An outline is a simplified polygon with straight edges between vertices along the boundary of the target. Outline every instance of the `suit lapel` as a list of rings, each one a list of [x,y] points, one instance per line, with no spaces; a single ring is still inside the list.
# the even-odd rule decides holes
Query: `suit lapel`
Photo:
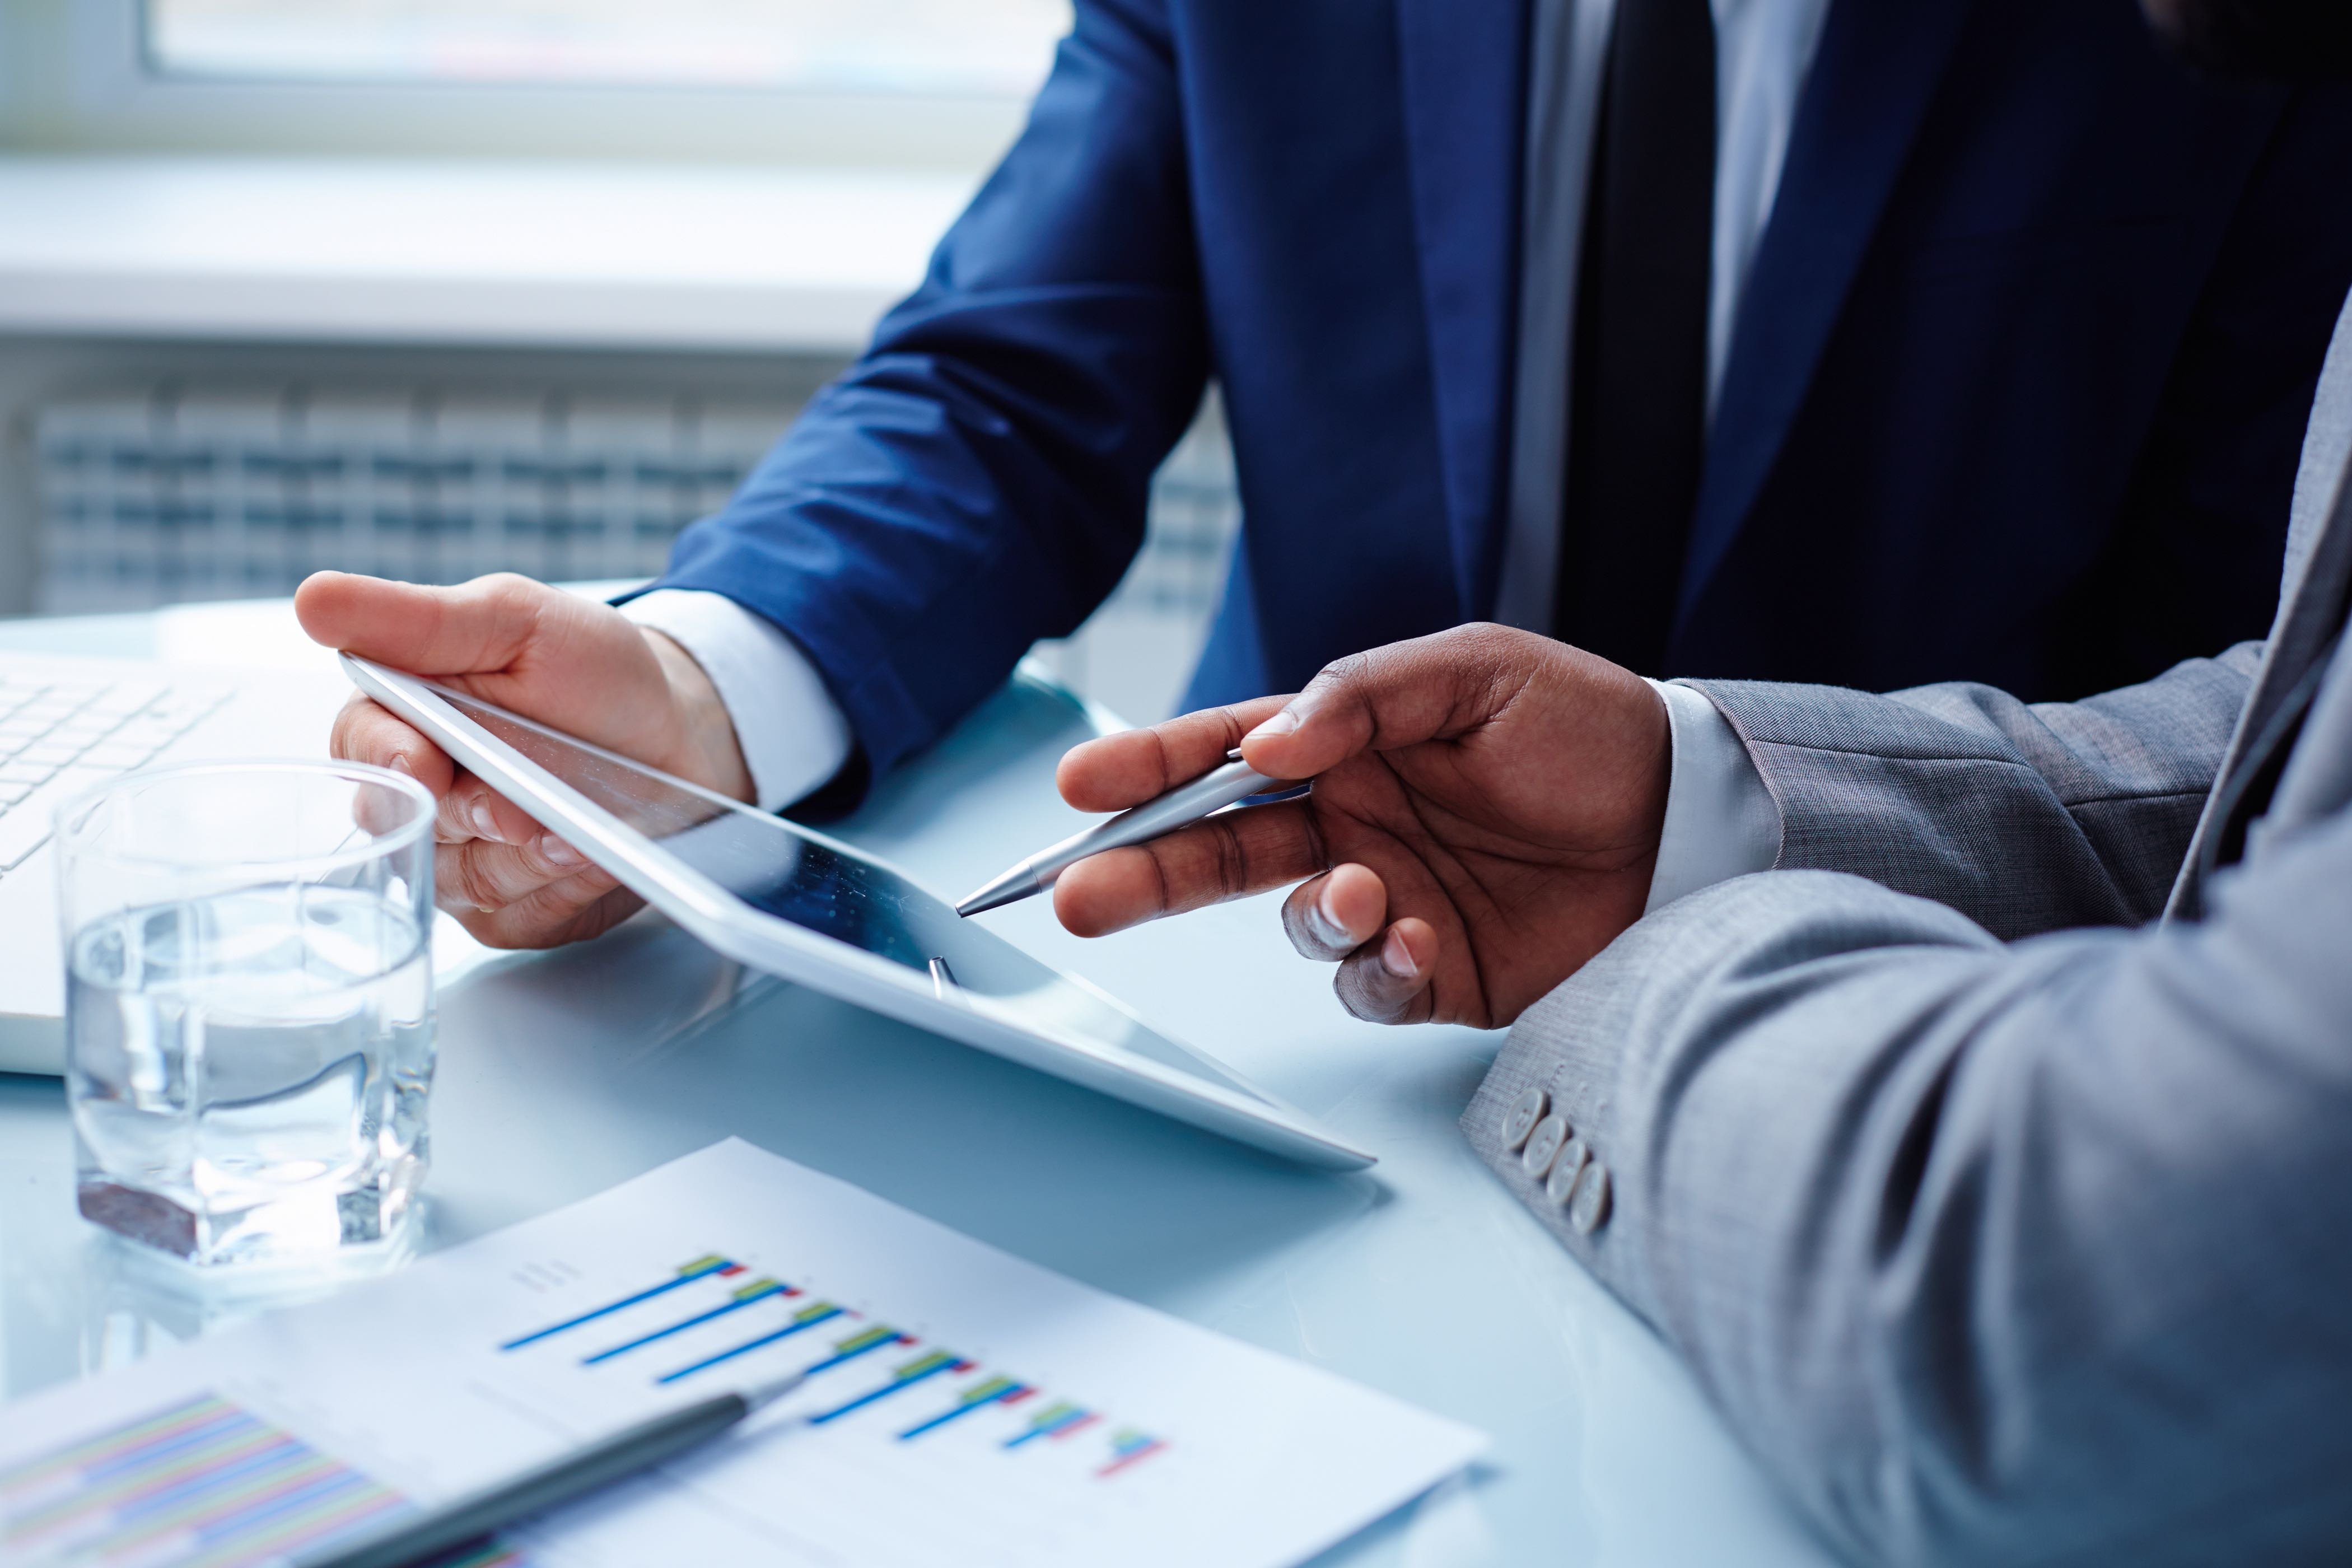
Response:
[[[1834,0],[1800,105],[1772,213],[1745,284],[1710,441],[1683,581],[1682,609],[1687,610],[1737,535],[1789,432],[1967,16],[1969,0]]]
[[[1502,539],[1501,514],[1517,287],[1528,0],[1397,0],[1406,144],[1437,419],[1444,502],[1458,594],[1465,615],[1485,614],[1493,595]]]

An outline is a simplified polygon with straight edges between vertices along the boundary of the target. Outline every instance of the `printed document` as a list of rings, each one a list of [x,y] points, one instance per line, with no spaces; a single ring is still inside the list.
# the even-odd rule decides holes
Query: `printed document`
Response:
[[[0,1560],[11,1564],[235,1568],[288,1561],[495,1482],[667,1408],[806,1370],[792,1394],[690,1456],[509,1532],[470,1563],[596,1568],[690,1562],[704,1565],[1157,1564],[1277,1568],[1312,1555],[1464,1468],[1486,1445],[1481,1434],[1331,1375],[1076,1283],[796,1163],[730,1139],[572,1206],[429,1258],[404,1273],[168,1352],[138,1366],[0,1407]]]

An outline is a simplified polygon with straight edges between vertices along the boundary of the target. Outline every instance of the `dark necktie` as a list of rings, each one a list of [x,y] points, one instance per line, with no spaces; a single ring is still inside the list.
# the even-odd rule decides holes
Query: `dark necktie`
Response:
[[[1557,636],[1647,674],[1662,675],[1704,458],[1716,132],[1715,34],[1708,0],[1617,0],[1582,246],[1573,355],[1567,468],[1554,627]]]

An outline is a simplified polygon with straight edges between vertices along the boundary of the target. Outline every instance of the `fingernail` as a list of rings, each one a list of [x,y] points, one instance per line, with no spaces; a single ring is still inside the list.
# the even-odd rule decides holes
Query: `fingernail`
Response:
[[[1327,906],[1329,890],[1327,885],[1309,904],[1307,910],[1307,921],[1311,934],[1326,946],[1337,950],[1345,950],[1354,945],[1344,929]]]
[[[467,817],[474,831],[481,838],[495,842],[503,842],[493,814],[486,802],[477,800],[471,807]]]
[[[543,858],[552,865],[567,868],[575,868],[586,863],[586,858],[566,841],[551,834],[541,836],[539,845],[539,850]]]
[[[1381,960],[1384,968],[1396,978],[1409,980],[1415,978],[1419,972],[1400,932],[1391,929],[1381,948]]]
[[[1290,709],[1286,708],[1261,723],[1252,731],[1246,738],[1273,737],[1291,732],[1298,727],[1299,719]]]

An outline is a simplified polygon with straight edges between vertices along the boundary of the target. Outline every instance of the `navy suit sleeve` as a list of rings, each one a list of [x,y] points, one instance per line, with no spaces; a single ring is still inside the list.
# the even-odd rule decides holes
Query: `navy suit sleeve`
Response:
[[[1075,23],[1019,140],[940,244],[919,289],[886,317],[867,354],[819,395],[725,509],[683,533],[660,586],[719,592],[774,623],[809,653],[877,773],[934,739],[998,685],[1034,638],[1071,632],[1115,585],[1140,544],[1150,476],[1192,416],[1206,383],[1207,350],[1191,219],[1176,59],[1165,16],[1152,0],[1078,0]]]

